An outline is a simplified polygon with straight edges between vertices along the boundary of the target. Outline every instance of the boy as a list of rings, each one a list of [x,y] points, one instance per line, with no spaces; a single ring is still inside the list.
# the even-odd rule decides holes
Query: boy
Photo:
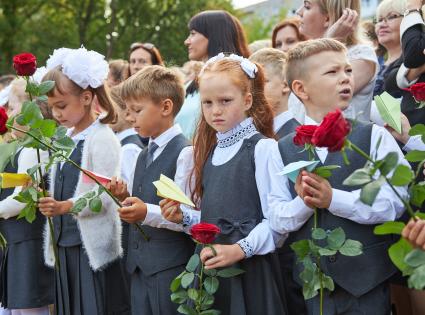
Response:
[[[121,94],[129,110],[129,121],[141,137],[149,137],[149,144],[138,157],[128,191],[132,191],[132,197],[126,198],[123,202],[124,207],[119,209],[121,219],[129,223],[143,224],[142,229],[151,238],[147,242],[133,224],[130,228],[129,245],[127,261],[127,269],[131,276],[131,298],[132,314],[176,314],[178,305],[171,302],[169,286],[172,280],[183,271],[185,265],[194,251],[194,243],[187,234],[170,230],[174,224],[169,222],[169,229],[153,227],[161,225],[154,222],[163,221],[161,211],[158,205],[160,199],[152,182],[158,180],[162,174],[181,182],[189,175],[190,168],[185,166],[182,160],[191,160],[186,157],[192,155],[192,148],[178,125],[174,125],[174,119],[184,101],[184,89],[182,81],[172,70],[159,66],[147,66],[123,83]],[[121,200],[128,196],[126,185],[113,179],[110,188]],[[182,230],[178,224],[174,230]]]
[[[396,271],[389,259],[387,251],[391,238],[374,235],[373,231],[376,224],[396,219],[403,213],[404,209],[402,204],[387,184],[383,185],[372,207],[363,204],[360,200],[360,187],[343,186],[342,182],[355,170],[364,167],[366,160],[350,150],[346,151],[351,165],[345,166],[340,152],[331,153],[325,148],[317,148],[316,154],[322,165],[340,164],[341,168],[333,171],[333,175],[327,180],[303,170],[294,185],[284,176],[281,185],[274,187],[270,195],[270,207],[273,211],[270,220],[271,227],[280,233],[291,232],[286,242],[287,246],[296,241],[310,238],[313,224],[313,208],[319,208],[318,226],[328,231],[342,226],[348,238],[360,241],[363,245],[363,254],[355,257],[332,255],[321,260],[321,268],[335,280],[335,291],[325,294],[324,313],[328,315],[345,314],[390,314],[390,301],[388,280]],[[292,90],[304,104],[306,109],[305,123],[318,125],[328,113],[339,109],[344,110],[352,99],[354,85],[351,67],[347,60],[345,47],[337,41],[330,39],[319,39],[301,43],[288,53],[287,80]],[[408,165],[396,142],[384,128],[367,123],[357,122],[349,136],[350,140],[372,156],[382,159],[390,152],[396,152],[401,163]],[[292,133],[279,141],[279,148],[284,165],[300,160],[309,160],[308,153],[295,146]],[[319,296],[306,301],[308,314],[319,314]],[[302,266],[298,264],[292,268],[294,277],[301,286],[299,276]],[[397,187],[399,194],[404,197],[408,194],[406,187]],[[291,266],[281,266],[285,270]]]
[[[290,91],[285,75],[286,61],[286,54],[279,50],[272,48],[263,48],[251,55],[249,59],[262,65],[265,73],[265,84],[264,88],[266,97],[270,104],[274,110],[274,130],[278,139],[294,131],[299,124],[288,109],[288,102]]]

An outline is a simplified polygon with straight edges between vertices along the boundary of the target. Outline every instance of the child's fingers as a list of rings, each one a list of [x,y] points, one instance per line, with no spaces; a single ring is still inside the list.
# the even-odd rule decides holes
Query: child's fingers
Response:
[[[55,200],[54,198],[50,197],[43,197],[38,200],[38,204],[42,204],[41,205],[54,202]]]
[[[204,263],[209,259],[210,259],[215,256],[213,252],[210,247],[206,247],[201,251],[200,256],[200,258],[203,263]],[[214,249],[217,251],[217,248]]]
[[[210,258],[206,260],[204,264],[206,269],[214,269],[222,266],[223,264],[223,262],[222,257],[218,256],[216,256],[211,258]]]
[[[303,176],[302,178],[303,184],[303,188],[309,186],[315,189],[320,190],[321,186],[321,182],[316,179],[310,176]]]
[[[422,247],[425,243],[425,226],[423,226],[421,231],[420,231],[415,243],[416,243],[417,246]]]
[[[425,223],[425,221],[420,220],[420,221],[415,222],[415,224],[409,234],[409,237],[408,237],[411,242],[415,243],[417,238]]]
[[[130,206],[139,201],[140,201],[140,199],[136,197],[127,197],[123,202],[122,204],[125,206]]]
[[[408,239],[410,233],[412,228],[414,227],[415,223],[415,222],[412,218],[403,229],[402,232],[402,236],[407,239]]]

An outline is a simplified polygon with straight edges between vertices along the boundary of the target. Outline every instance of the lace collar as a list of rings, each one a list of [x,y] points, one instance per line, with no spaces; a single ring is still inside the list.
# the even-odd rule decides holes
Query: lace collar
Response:
[[[248,117],[230,130],[224,133],[217,132],[216,137],[217,135],[217,146],[220,148],[225,148],[231,146],[247,136],[257,131],[253,121],[252,117]]]

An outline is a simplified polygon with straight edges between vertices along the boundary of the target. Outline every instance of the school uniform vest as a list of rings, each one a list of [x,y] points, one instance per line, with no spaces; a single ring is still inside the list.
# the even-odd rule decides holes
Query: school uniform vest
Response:
[[[284,124],[280,127],[280,129],[276,132],[276,136],[279,140],[280,139],[289,134],[295,131],[296,127],[300,125],[296,119],[293,118],[289,120]]]
[[[150,238],[147,242],[137,228],[132,225],[130,225],[129,244],[127,260],[127,271],[133,274],[137,267],[147,276],[187,263],[194,250],[194,243],[187,234],[170,230],[145,226],[141,227]],[[160,175],[163,174],[170,178],[175,178],[177,160],[180,153],[189,143],[183,135],[177,135],[168,143],[160,155],[146,168],[146,161],[148,154],[147,146],[140,154],[137,161],[134,178],[132,195],[139,198],[147,203],[158,205],[161,199],[157,194],[156,188],[152,183],[160,178]]]
[[[38,239],[42,239],[43,235],[43,228],[45,220],[44,216],[37,210],[36,213],[36,218],[31,224],[27,222],[24,218],[17,220],[15,216],[15,218],[4,219],[0,219],[0,231],[3,235],[8,243],[9,244],[17,243],[28,240]],[[18,161],[21,150],[15,156],[14,163],[9,162],[3,172],[10,173],[17,173],[18,169]],[[13,194],[14,188],[9,188],[5,189],[0,189],[0,201],[5,199]]]
[[[147,145],[143,143],[142,140],[145,141],[146,138],[143,138],[136,134],[135,134],[128,136],[123,139],[120,142],[122,147],[123,146],[127,144],[131,144],[131,143],[136,145],[142,149]]]
[[[58,163],[54,183],[54,199],[62,201],[67,200],[74,197],[75,190],[80,176],[80,172],[76,167],[69,163],[65,162],[62,167]],[[76,220],[71,216],[74,216],[70,214],[53,217],[55,237],[59,245],[65,247],[77,246],[82,244],[80,233]],[[84,142],[80,140],[71,154],[70,159],[79,165],[81,165],[82,153]]]
[[[261,203],[256,181],[255,178],[255,159],[254,161],[255,146],[259,140],[265,138],[263,135],[258,133],[248,139],[244,139],[241,148],[234,157],[224,164],[216,166],[212,164],[212,155],[211,153],[204,167],[202,177],[203,194],[201,204],[201,221],[214,224],[220,227],[221,232],[214,242],[221,244],[232,244],[246,237],[250,232],[263,218]]]
[[[387,279],[396,271],[388,256],[387,250],[391,243],[391,237],[374,235],[373,231],[376,225],[360,224],[350,220],[334,215],[327,209],[318,209],[318,226],[326,230],[332,230],[338,227],[343,228],[347,238],[359,241],[363,244],[363,254],[355,257],[350,257],[338,254],[322,258],[321,263],[324,272],[332,277],[338,285],[355,296],[358,297],[366,293]],[[326,165],[341,165],[339,169],[333,170],[332,175],[328,180],[332,188],[348,191],[354,191],[362,187],[342,185],[343,181],[355,170],[364,167],[367,160],[351,150],[346,150],[347,155],[350,162],[348,166],[344,164],[341,152],[329,152],[324,163],[319,162],[319,166]],[[294,133],[279,140],[279,148],[284,165],[301,160],[308,160],[308,153],[293,143]],[[348,138],[365,152],[370,152],[372,124],[357,122]],[[298,231],[292,232],[285,242],[286,247],[295,241],[311,238],[314,218],[312,216]],[[302,269],[302,265],[298,264],[294,269],[294,275],[297,281],[301,284],[298,274]],[[297,195],[292,182],[290,182],[290,190],[294,199]]]

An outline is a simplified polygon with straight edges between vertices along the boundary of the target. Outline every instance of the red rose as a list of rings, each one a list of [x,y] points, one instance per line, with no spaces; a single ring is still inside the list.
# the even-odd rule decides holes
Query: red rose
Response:
[[[302,125],[297,127],[296,128],[296,134],[294,138],[293,139],[294,144],[299,146],[303,146],[306,144],[311,144],[311,142],[313,135],[317,128],[317,126],[313,125]]]
[[[201,223],[194,225],[190,230],[190,232],[193,238],[197,241],[203,244],[211,244],[214,240],[216,236],[220,233],[220,228],[213,224],[205,223]]]
[[[338,111],[332,112],[327,114],[322,122],[318,127],[315,132],[312,139],[312,144],[317,147],[327,147],[330,152],[334,152],[339,151],[343,148],[346,137],[350,131],[351,127],[349,122],[344,118],[341,111],[337,110]]]
[[[36,65],[36,58],[33,54],[29,53],[22,53],[13,57],[13,66],[19,76],[30,76],[34,74],[36,70],[37,66]]]
[[[6,126],[6,121],[7,123],[8,118],[7,114],[4,108],[2,107],[0,107],[0,135],[1,135],[5,134],[8,130]]]
[[[417,102],[424,102],[425,100],[425,82],[420,82],[413,85],[408,88],[404,89],[405,90],[410,92],[413,96]]]

